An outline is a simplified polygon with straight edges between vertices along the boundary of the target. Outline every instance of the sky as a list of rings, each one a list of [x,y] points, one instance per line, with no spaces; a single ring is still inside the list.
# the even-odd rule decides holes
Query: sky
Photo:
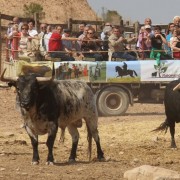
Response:
[[[87,0],[89,4],[92,8],[97,14],[98,16],[102,17],[102,7],[106,10],[114,10],[118,12],[125,20],[139,21],[140,23],[144,23],[144,19],[149,16],[152,20],[152,24],[167,24],[171,22],[174,16],[180,16],[180,0]]]

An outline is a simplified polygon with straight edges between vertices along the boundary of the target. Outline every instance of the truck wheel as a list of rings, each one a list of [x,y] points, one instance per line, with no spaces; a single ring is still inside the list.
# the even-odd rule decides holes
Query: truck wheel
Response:
[[[129,99],[128,95],[122,88],[118,87],[109,87],[100,92],[100,93],[97,98],[97,102],[98,110],[99,111],[101,115],[106,116],[116,116],[123,115],[126,111],[128,109],[129,103]]]

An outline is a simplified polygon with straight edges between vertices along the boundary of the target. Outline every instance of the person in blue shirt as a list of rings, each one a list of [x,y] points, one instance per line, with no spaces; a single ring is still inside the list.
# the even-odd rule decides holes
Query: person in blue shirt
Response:
[[[166,33],[166,38],[167,44],[164,45],[164,48],[167,54],[171,56],[169,57],[172,57],[172,53],[170,44],[170,40],[173,35],[172,33],[174,29],[174,23],[169,23],[168,26]]]

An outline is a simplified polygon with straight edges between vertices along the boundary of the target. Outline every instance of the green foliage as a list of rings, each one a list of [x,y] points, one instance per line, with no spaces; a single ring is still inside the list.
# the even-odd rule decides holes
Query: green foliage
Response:
[[[23,10],[25,14],[25,16],[30,17],[34,15],[34,13],[42,13],[43,9],[43,7],[39,4],[35,3],[31,3],[28,5],[25,4]]]
[[[122,17],[117,11],[113,11],[109,10],[106,12],[105,19],[106,22],[111,22],[121,19]]]

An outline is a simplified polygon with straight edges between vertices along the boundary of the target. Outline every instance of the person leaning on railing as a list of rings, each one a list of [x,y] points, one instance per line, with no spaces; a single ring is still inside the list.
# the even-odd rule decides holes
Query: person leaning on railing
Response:
[[[112,33],[108,39],[109,41],[109,53],[112,53],[112,57],[115,58],[120,58],[124,59],[128,61],[129,60],[136,60],[138,59],[134,56],[128,53],[127,50],[125,53],[125,44],[134,43],[135,43],[137,39],[136,37],[130,38],[124,38],[122,32],[122,31],[119,27],[115,26],[116,27],[113,27]]]
[[[176,36],[173,42],[172,47],[173,53],[173,57],[176,59],[180,59],[180,29],[179,27],[176,31]]]
[[[45,36],[47,33],[47,24],[46,23],[42,23],[40,26],[40,33],[38,34],[39,42],[39,57],[38,55],[39,59],[43,60],[45,56],[47,53],[47,51],[45,43]]]
[[[87,33],[87,37],[84,37],[81,45],[81,48],[83,56],[89,58],[95,58],[95,61],[103,61],[103,57],[101,53],[97,51],[101,51],[101,44],[99,40],[99,39],[96,38],[95,33],[95,29],[93,28],[89,28],[88,32]]]
[[[163,48],[163,44],[167,44],[166,38],[164,34],[162,34],[161,29],[161,27],[157,25],[157,26],[154,27],[154,34],[151,38],[151,42],[152,48],[150,55],[150,58],[155,59],[158,66],[159,64],[160,66],[160,60],[171,59],[171,57],[166,53],[165,52]]]
[[[18,50],[17,49],[19,42],[19,38],[21,34],[18,29],[18,24],[13,24],[12,29],[12,30],[7,37],[11,42],[10,45],[11,45],[9,50],[11,50],[11,54],[10,59],[16,59],[17,57],[17,56],[14,50]]]
[[[28,31],[28,24],[24,24],[21,26],[21,30],[20,37],[18,50],[19,54],[18,52],[19,59],[21,59],[29,61],[34,61],[36,60],[35,55],[38,44],[37,43],[38,39],[30,37]]]
[[[49,54],[51,58],[59,58],[59,60],[64,61],[75,61],[74,57],[67,55],[65,51],[63,51],[62,39],[62,35],[59,33],[61,32],[56,29],[54,29],[50,38],[49,41],[48,48],[49,46]]]
[[[173,31],[175,26],[174,27],[174,23],[170,23],[169,22],[168,27],[166,31],[166,38],[167,44],[164,45],[164,48],[167,54],[172,57],[172,52],[171,48],[170,39],[171,39],[173,35]]]
[[[148,58],[150,57],[151,43],[151,39],[150,39],[152,35],[151,26],[149,25],[144,25],[146,26],[142,26],[141,29],[141,30],[138,37],[139,46],[138,53],[139,51],[139,56],[141,59]]]

